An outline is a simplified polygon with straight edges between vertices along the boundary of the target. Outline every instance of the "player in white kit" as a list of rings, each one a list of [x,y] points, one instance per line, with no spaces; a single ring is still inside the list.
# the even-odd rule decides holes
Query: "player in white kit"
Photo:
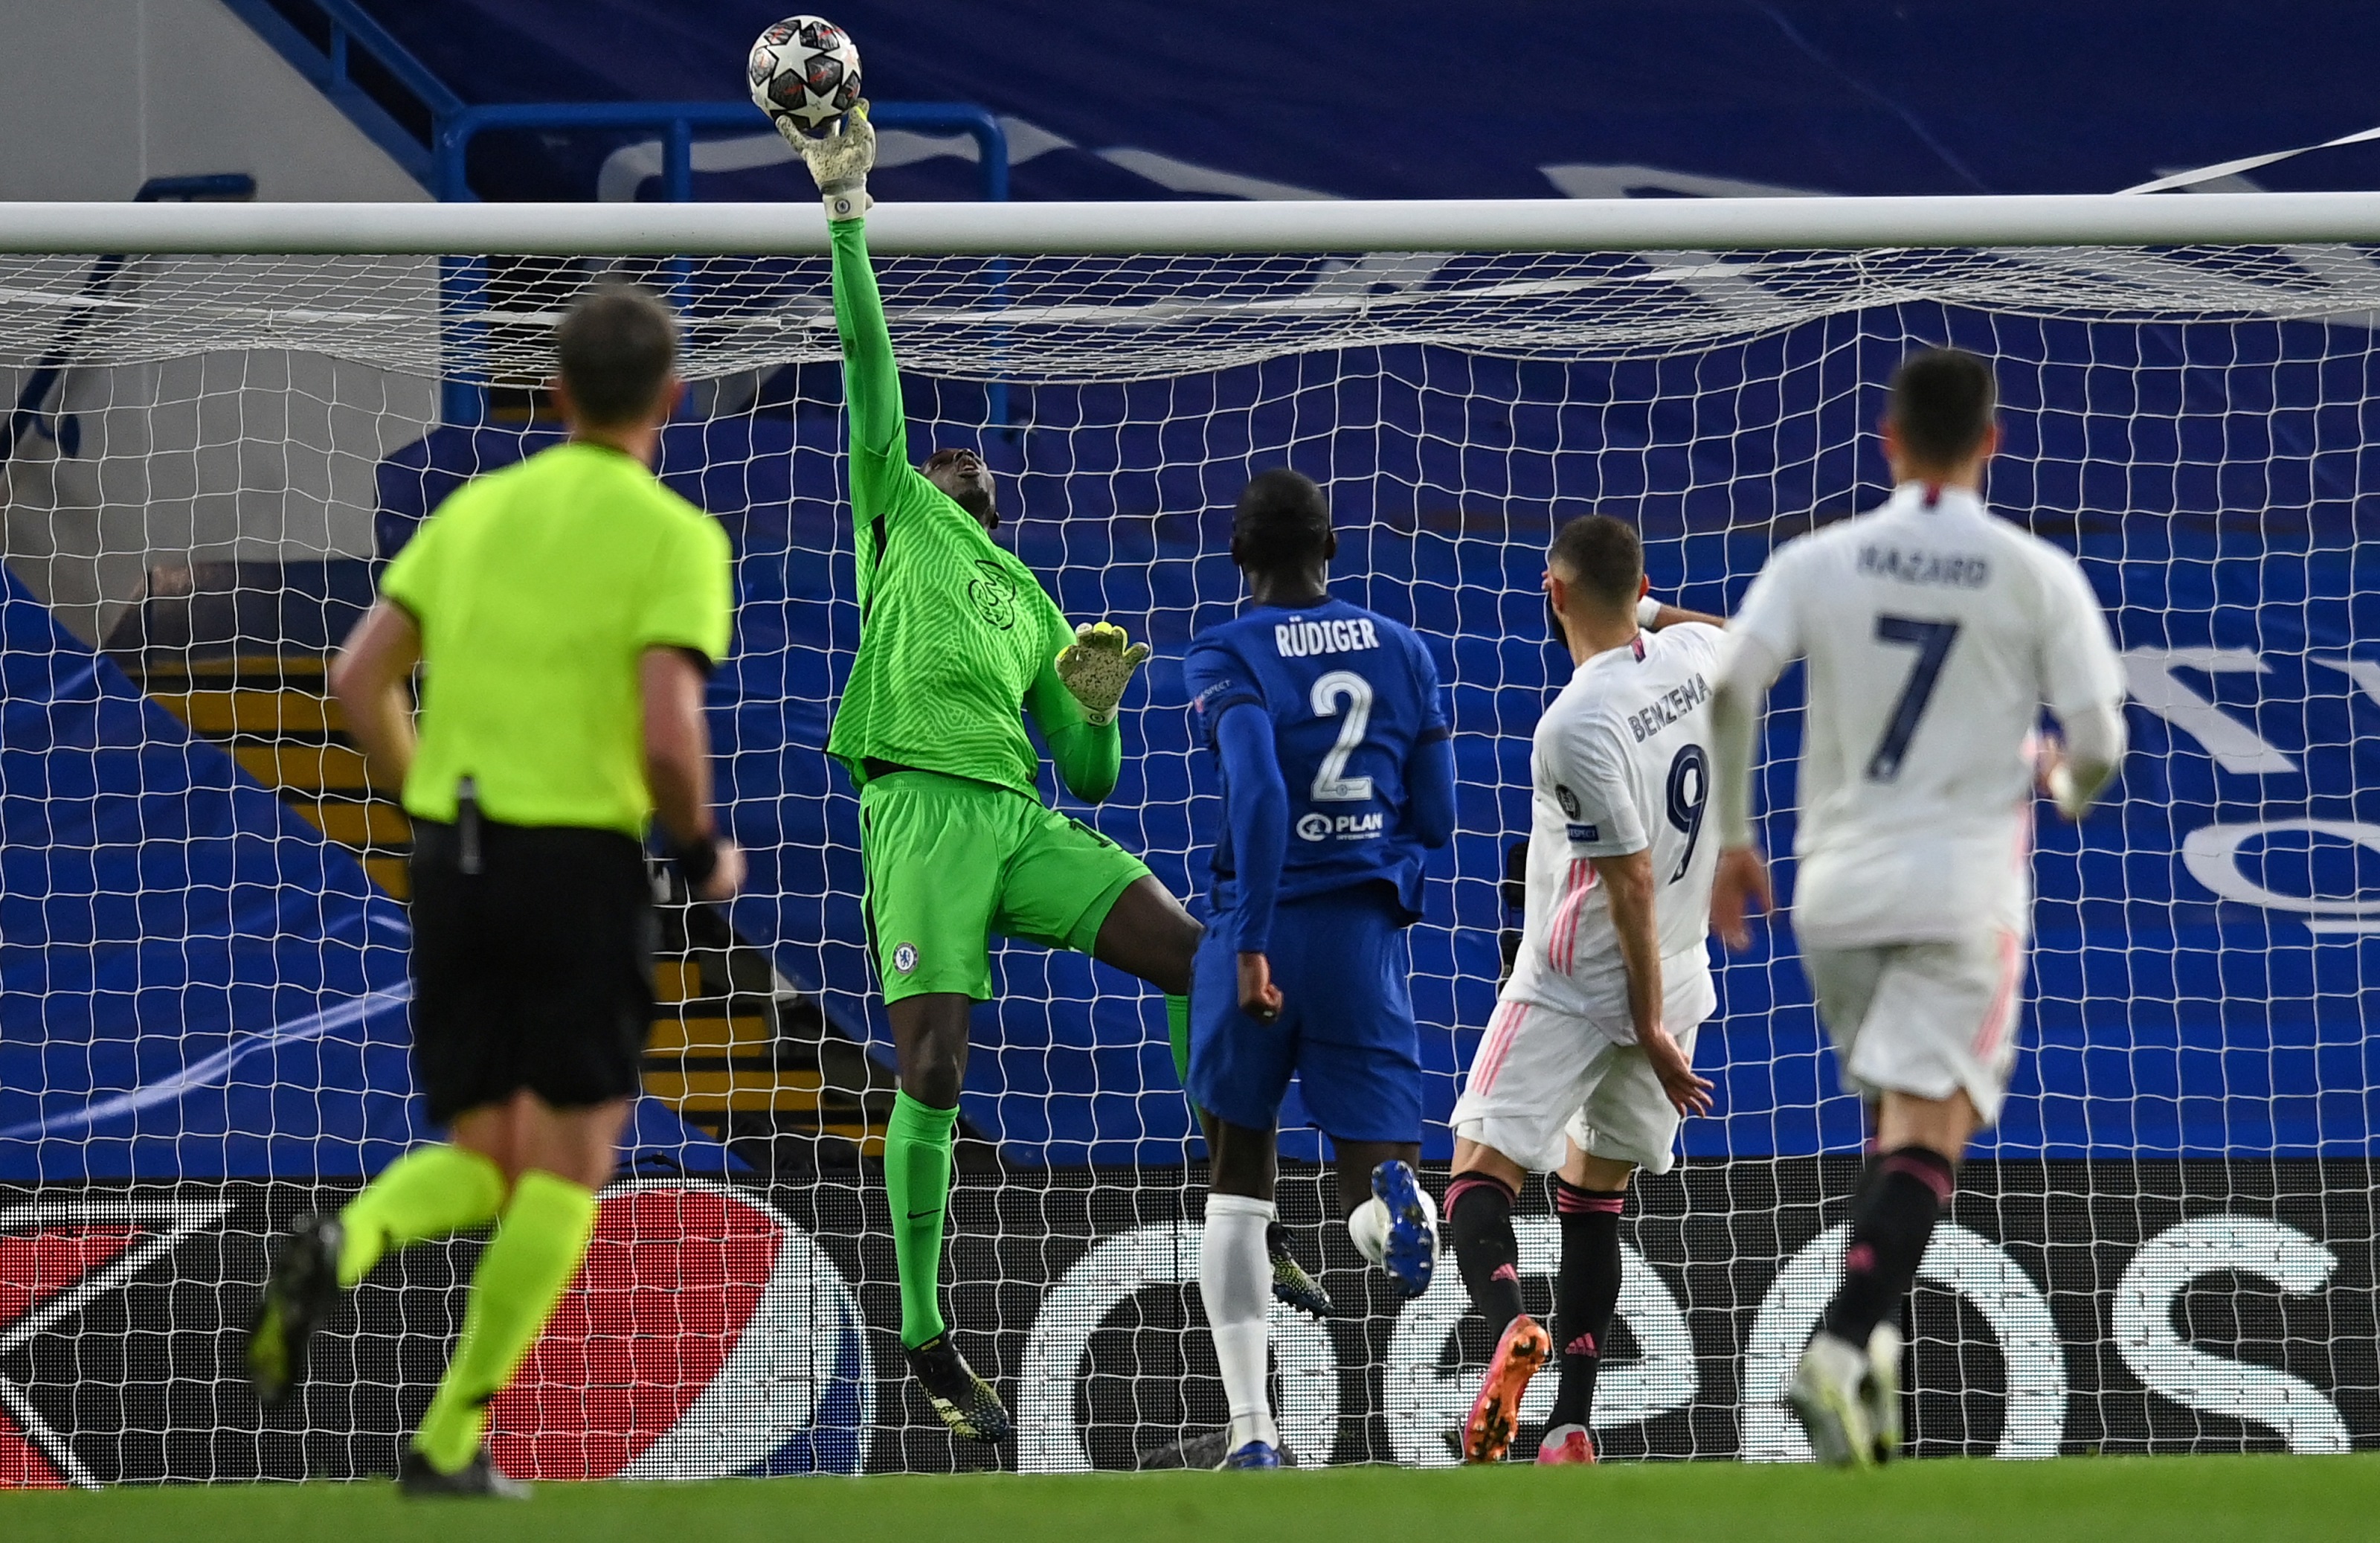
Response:
[[[1546,589],[1577,668],[1535,729],[1524,942],[1451,1121],[1458,1138],[1444,1224],[1475,1307],[1500,1335],[1463,1436],[1466,1463],[1499,1462],[1511,1445],[1526,1384],[1552,1353],[1552,1336],[1521,1308],[1512,1208],[1527,1172],[1552,1172],[1562,1241],[1554,1323],[1563,1343],[1560,1390],[1536,1460],[1541,1464],[1590,1463],[1593,1384],[1621,1283],[1620,1219],[1633,1170],[1668,1171],[1682,1115],[1708,1110],[1710,1084],[1691,1070],[1696,1027],[1717,1004],[1706,947],[1715,841],[1705,817],[1711,784],[1707,709],[1725,638],[1716,621],[1650,601],[1636,532],[1608,516],[1587,516],[1563,526],[1549,550]]]
[[[2124,750],[2123,678],[2102,609],[2073,557],[1988,513],[1979,498],[1985,468],[1998,445],[1993,378],[1982,358],[1947,348],[1912,354],[1895,373],[1881,432],[1897,489],[1882,507],[1788,543],[1773,553],[1730,626],[1731,650],[1717,684],[1714,814],[1722,844],[1712,919],[1731,948],[1747,947],[1746,903],[1768,909],[1768,880],[1750,823],[1751,760],[1764,694],[1791,660],[1808,660],[1793,929],[1844,1085],[1869,1100],[1875,1145],[1851,1209],[1844,1275],[1788,1391],[1822,1463],[1863,1466],[1898,1453],[1900,1312],[1971,1136],[1998,1117],[2014,1060],[2031,915],[2032,801],[2036,784],[2067,820],[2079,820],[2116,772]],[[2035,735],[2045,705],[2063,729],[2064,747]]]

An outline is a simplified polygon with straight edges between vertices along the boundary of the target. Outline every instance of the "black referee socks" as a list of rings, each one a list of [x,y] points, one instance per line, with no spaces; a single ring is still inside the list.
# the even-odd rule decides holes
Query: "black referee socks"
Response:
[[[1889,1316],[1898,1321],[1900,1303],[1911,1287],[1932,1233],[1955,1187],[1955,1163],[1934,1150],[1913,1144],[1871,1159],[1852,1200],[1842,1284],[1828,1306],[1822,1321],[1826,1331],[1864,1351],[1876,1326]]]
[[[1517,1270],[1518,1250],[1511,1217],[1516,1192],[1499,1178],[1474,1171],[1456,1175],[1448,1190],[1444,1216],[1453,1242],[1457,1263],[1475,1310],[1486,1319],[1497,1337],[1523,1312]]]

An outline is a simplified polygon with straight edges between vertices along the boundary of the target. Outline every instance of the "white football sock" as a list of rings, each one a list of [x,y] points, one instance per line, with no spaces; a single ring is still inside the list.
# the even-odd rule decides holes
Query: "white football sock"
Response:
[[[1268,1398],[1268,1315],[1270,1300],[1271,1268],[1266,1242],[1267,1230],[1277,1215],[1274,1204],[1244,1197],[1211,1194],[1208,1197],[1200,1256],[1200,1285],[1232,1417],[1227,1450],[1235,1451],[1252,1440],[1278,1446],[1280,1440]]]

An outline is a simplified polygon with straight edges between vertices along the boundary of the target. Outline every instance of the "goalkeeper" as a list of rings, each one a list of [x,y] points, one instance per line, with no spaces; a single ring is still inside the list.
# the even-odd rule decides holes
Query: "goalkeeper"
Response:
[[[857,657],[832,723],[828,750],[858,785],[870,944],[895,1040],[899,1089],[886,1136],[885,1172],[902,1297],[902,1339],[908,1363],[940,1417],[959,1436],[996,1443],[1011,1431],[1008,1411],[951,1343],[937,1290],[953,1142],[972,1005],[992,995],[987,942],[995,933],[1082,952],[1158,986],[1180,1023],[1201,928],[1139,860],[1088,826],[1043,807],[1038,793],[1038,756],[1019,714],[1032,717],[1068,790],[1094,804],[1112,791],[1122,763],[1116,705],[1148,650],[1108,625],[1071,628],[1027,566],[990,537],[1000,522],[990,471],[973,450],[940,448],[917,470],[908,464],[901,385],[864,237],[865,179],[876,150],[863,102],[825,139],[787,131],[822,190],[832,232],[833,296],[845,373],[861,633]]]

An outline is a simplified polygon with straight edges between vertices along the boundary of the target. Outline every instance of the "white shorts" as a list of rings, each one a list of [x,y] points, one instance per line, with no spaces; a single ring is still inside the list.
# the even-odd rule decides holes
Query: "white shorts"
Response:
[[[2026,958],[2024,941],[2014,931],[1994,929],[1959,940],[1839,948],[1803,945],[1802,959],[1838,1055],[1840,1077],[1848,1089],[1864,1094],[1895,1091],[1927,1099],[1944,1099],[1963,1088],[1985,1126],[1997,1121],[2014,1062]]]
[[[1640,1046],[1615,1042],[1590,1020],[1524,1002],[1503,1002],[1481,1041],[1450,1122],[1457,1136],[1485,1144],[1531,1172],[1556,1172],[1567,1160],[1567,1142],[1597,1158],[1633,1162],[1656,1174],[1670,1170],[1680,1121]],[[1712,1006],[1708,972],[1695,971],[1670,983],[1664,1020],[1690,1061],[1700,1020]]]

